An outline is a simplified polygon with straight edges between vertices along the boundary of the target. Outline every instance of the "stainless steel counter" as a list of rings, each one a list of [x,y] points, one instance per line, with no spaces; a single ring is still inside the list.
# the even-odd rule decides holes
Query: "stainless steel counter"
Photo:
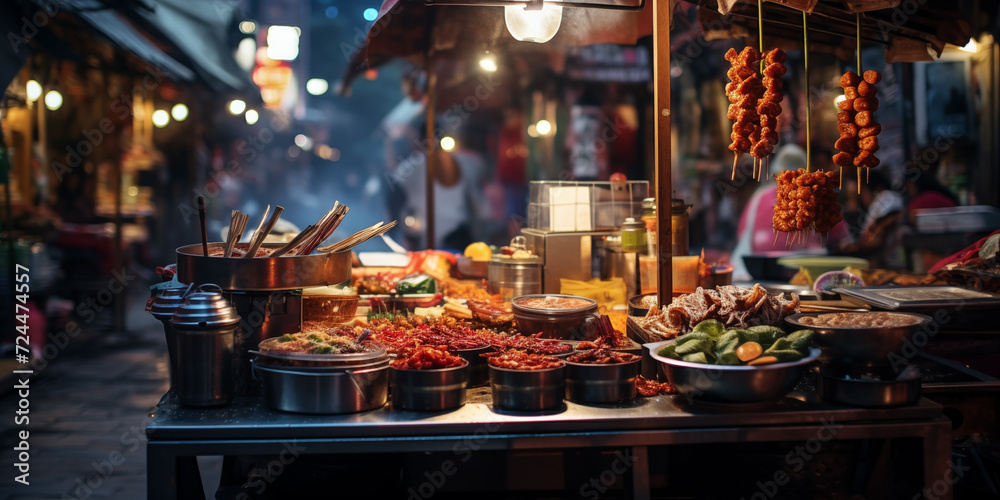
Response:
[[[820,401],[816,395],[792,395],[769,407],[717,408],[686,405],[681,396],[644,397],[623,405],[587,406],[566,402],[560,411],[544,414],[522,414],[494,411],[488,387],[470,390],[468,404],[451,412],[427,413],[395,410],[389,407],[353,415],[296,415],[267,409],[260,398],[241,397],[228,407],[216,409],[191,409],[180,407],[171,392],[164,397],[146,431],[148,439],[148,493],[150,499],[178,498],[183,478],[178,477],[178,459],[200,455],[278,455],[290,442],[302,446],[307,454],[402,453],[449,451],[460,440],[474,438],[486,450],[561,450],[577,448],[629,448],[637,459],[631,470],[628,493],[635,498],[649,498],[648,464],[644,458],[649,446],[708,443],[796,441],[812,439],[832,422],[842,426],[836,433],[837,440],[915,438],[923,440],[925,483],[929,486],[945,477],[950,457],[951,423],[943,417],[941,407],[923,398],[914,406],[888,409],[868,409],[840,406]]]

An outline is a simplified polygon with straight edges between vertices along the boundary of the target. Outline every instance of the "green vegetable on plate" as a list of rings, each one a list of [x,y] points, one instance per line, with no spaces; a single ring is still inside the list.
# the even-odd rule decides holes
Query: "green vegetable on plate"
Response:
[[[657,352],[659,356],[691,362],[710,364],[754,366],[780,362],[796,361],[808,355],[815,335],[814,330],[799,330],[786,335],[784,330],[776,326],[762,325],[752,326],[746,329],[732,329],[726,330],[723,324],[715,320],[707,320],[697,324],[690,333],[678,337],[673,345],[665,346]]]

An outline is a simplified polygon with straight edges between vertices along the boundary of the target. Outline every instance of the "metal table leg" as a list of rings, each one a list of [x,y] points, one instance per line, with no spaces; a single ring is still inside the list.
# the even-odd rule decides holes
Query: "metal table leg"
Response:
[[[632,464],[630,481],[626,481],[626,498],[630,500],[649,500],[651,495],[651,488],[649,474],[648,449],[646,446],[633,446],[631,449],[633,463]]]
[[[928,432],[923,438],[924,470],[925,486],[923,492],[923,498],[932,498],[942,500],[952,500],[954,485],[962,471],[957,465],[952,463],[951,428],[951,421],[944,417],[940,417],[932,424],[928,425]]]
[[[147,445],[147,500],[178,500],[177,479],[177,457],[172,453],[170,445],[149,441]]]

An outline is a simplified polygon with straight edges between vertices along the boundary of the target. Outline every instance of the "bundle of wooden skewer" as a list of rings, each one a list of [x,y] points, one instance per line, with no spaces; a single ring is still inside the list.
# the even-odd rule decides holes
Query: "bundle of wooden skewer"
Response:
[[[345,239],[335,244],[319,248],[320,252],[330,253],[344,251],[354,247],[364,242],[373,237],[378,236],[387,232],[396,226],[396,220],[386,224],[380,222],[370,227],[357,232]]]
[[[337,201],[332,208],[315,224],[307,227],[287,243],[266,256],[271,257],[307,255],[316,250],[318,245],[330,237],[340,224],[350,209]],[[321,252],[330,253],[348,250],[371,238],[385,233],[397,225],[395,220],[387,224],[381,222],[353,234],[340,242],[317,249]],[[282,206],[277,206],[272,214],[269,204],[256,229],[251,235],[248,249],[242,257],[247,258],[255,257],[266,237],[274,227],[283,210]],[[230,227],[224,248],[224,257],[231,257],[237,244],[244,235],[249,216],[235,209],[232,213]]]

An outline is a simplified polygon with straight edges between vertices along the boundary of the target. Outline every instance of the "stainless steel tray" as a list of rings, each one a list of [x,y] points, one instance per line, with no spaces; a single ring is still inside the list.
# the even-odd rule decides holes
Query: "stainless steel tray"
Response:
[[[302,256],[285,256],[273,258],[205,257],[200,244],[179,247],[176,251],[178,274],[178,280],[183,283],[214,283],[226,290],[257,291],[292,290],[308,287],[336,285],[351,278],[351,252],[321,253]],[[280,248],[284,243],[264,244],[262,248]],[[222,247],[224,242],[209,243],[209,249]]]
[[[924,310],[930,308],[979,308],[1000,306],[1000,295],[953,286],[917,286],[911,287],[889,286],[874,286],[870,287],[835,288],[833,292],[839,293],[844,299],[854,303],[868,305],[874,308],[890,310]]]

